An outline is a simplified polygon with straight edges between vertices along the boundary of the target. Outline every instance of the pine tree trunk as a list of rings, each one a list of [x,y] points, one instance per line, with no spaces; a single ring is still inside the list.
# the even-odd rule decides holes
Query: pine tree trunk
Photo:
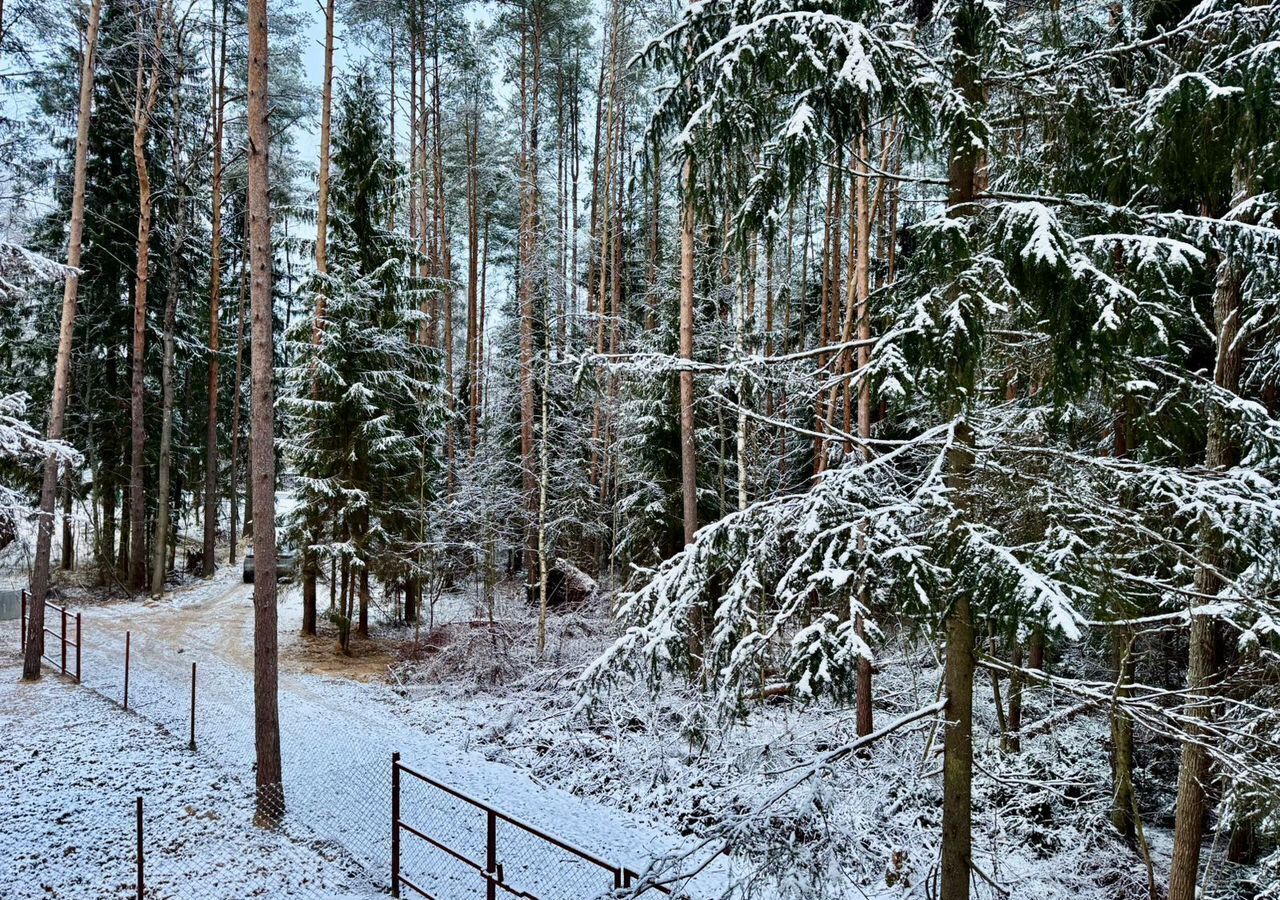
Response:
[[[366,560],[360,571],[360,581],[358,635],[363,638],[369,638],[369,615],[370,599],[369,574]]]
[[[268,152],[268,30],[266,0],[248,0],[249,61],[248,82],[248,204],[252,310],[251,433],[254,441],[249,471],[256,487],[254,519],[261,526],[254,529],[255,576],[254,585],[254,676],[257,819],[262,824],[278,822],[284,811],[284,799],[279,726],[278,683],[274,425],[273,346],[271,273],[272,263]]]
[[[186,232],[185,205],[185,176],[179,175],[176,191],[176,206],[178,219],[172,264],[174,269],[169,278],[164,319],[162,375],[162,420],[160,444],[157,497],[158,507],[155,532],[151,581],[151,592],[154,597],[162,597],[165,581],[168,543],[170,535],[170,480],[172,429],[174,398],[173,371],[175,351],[175,331],[178,296],[178,264],[185,250]],[[175,91],[173,122],[179,122],[178,95]],[[177,144],[176,137],[173,143],[176,152]]]
[[[61,552],[60,569],[70,571],[74,566],[75,546],[72,520],[73,508],[73,496],[72,473],[69,468],[64,474],[62,495],[63,503]]]
[[[856,356],[859,369],[865,369],[870,364],[870,281],[871,218],[869,189],[870,175],[864,162],[868,155],[868,144],[865,132],[858,141],[858,173],[854,180],[854,262],[851,292],[850,312],[857,323],[857,338],[865,343],[859,348]],[[869,658],[860,655],[857,665],[857,733],[861,738],[873,732],[872,664]],[[869,461],[872,457],[869,441],[871,434],[871,395],[869,378],[860,378],[858,386],[857,416],[858,436],[864,440],[862,451],[864,459]],[[865,640],[865,627],[861,613],[855,616],[856,635]],[[871,598],[865,583],[860,589],[860,600],[864,608]],[[865,547],[865,533],[860,529],[860,540]],[[846,354],[846,359],[852,359],[852,354]]]
[[[537,480],[534,464],[535,389],[534,382],[535,268],[534,254],[538,247],[537,238],[538,222],[536,182],[538,177],[538,114],[540,79],[541,34],[539,12],[535,9],[533,23],[526,23],[526,31],[522,38],[521,82],[522,124],[524,132],[521,218],[519,239],[520,257],[519,293],[520,321],[521,456],[523,472],[523,486],[528,516],[525,532],[524,560],[527,586],[534,587],[537,582],[537,522],[539,514]]]
[[[154,53],[149,74],[144,67],[144,44],[141,39],[142,23],[140,13],[138,24],[138,58],[135,81],[135,100],[133,120],[133,156],[139,184],[139,211],[133,321],[130,425],[131,438],[129,507],[130,539],[128,583],[133,590],[143,590],[146,586],[146,562],[145,450],[146,436],[144,408],[146,326],[149,280],[149,261],[153,211],[149,166],[146,155],[146,144],[151,117],[158,94],[163,8],[156,10]]]
[[[969,897],[971,870],[971,799],[973,754],[972,737],[972,697],[975,671],[974,634],[969,598],[966,591],[959,590],[947,620],[947,641],[944,680],[947,724],[944,730],[943,807],[940,900],[965,900]],[[969,426],[962,421],[957,429],[955,448],[950,452],[948,485],[961,497],[968,488],[968,481],[973,462],[971,449],[972,437]]]
[[[225,88],[228,0],[223,0],[221,25],[218,37],[218,57],[216,66],[210,67],[213,73],[214,119],[213,152],[211,178],[212,184],[210,323],[208,389],[204,499],[204,517],[202,575],[212,577],[216,571],[216,535],[219,509],[218,492],[219,451],[218,442],[220,304],[222,285],[222,204],[224,133],[226,92]]]
[[[1021,748],[1020,734],[1022,722],[1022,699],[1024,680],[1019,671],[1023,664],[1023,649],[1014,636],[1014,649],[1011,654],[1011,665],[1014,670],[1010,676],[1010,687],[1006,733],[1002,738],[1002,750],[1007,753],[1019,753]]]
[[[243,366],[244,332],[247,288],[249,280],[249,267],[243,254],[242,262],[237,315],[236,356],[232,397],[231,424],[231,445],[229,473],[229,563],[235,563],[238,551],[239,531],[239,475]],[[251,237],[248,233],[250,226],[246,218],[246,246]]]
[[[468,163],[467,182],[468,257],[467,290],[467,373],[469,394],[468,403],[468,457],[474,459],[478,441],[479,374],[481,365],[479,352],[478,311],[478,283],[480,244],[479,221],[479,136],[480,114],[478,100],[467,135],[467,159]]]
[[[82,63],[67,264],[69,268],[65,282],[48,433],[50,440],[61,440],[63,433],[70,380],[71,354],[77,303],[83,237],[89,130],[92,110],[94,70],[102,0],[93,0],[85,33],[85,48]],[[44,612],[50,577],[50,562],[55,500],[59,466],[54,456],[45,459],[40,499],[40,510],[28,616],[23,679],[39,679],[44,648]]]
[[[1133,780],[1134,750],[1132,719],[1120,704],[1132,694],[1129,686],[1134,678],[1135,664],[1131,651],[1132,637],[1130,629],[1124,626],[1112,626],[1111,634],[1112,672],[1116,681],[1115,700],[1110,711],[1111,761],[1113,789],[1110,816],[1111,823],[1128,844],[1136,846],[1137,836],[1134,812],[1136,805]]]
[[[947,725],[944,734],[943,817],[939,900],[968,900],[970,895],[972,842],[971,835],[973,745],[972,698],[975,664],[974,631],[968,591],[962,585],[957,592],[947,621],[947,639],[945,680]],[[948,487],[953,490],[955,508],[954,527],[961,527],[969,514],[969,483],[974,462],[972,429],[964,417],[964,396],[953,398],[949,412],[956,421],[954,444],[948,455]],[[986,167],[985,151],[967,144],[952,148],[948,176],[948,203],[952,217],[971,215],[970,206],[977,200]],[[972,109],[982,109],[986,100],[976,67],[976,54],[969,52],[955,74],[955,87]],[[955,27],[955,42],[960,52],[972,51],[976,37],[965,30],[958,17]]]

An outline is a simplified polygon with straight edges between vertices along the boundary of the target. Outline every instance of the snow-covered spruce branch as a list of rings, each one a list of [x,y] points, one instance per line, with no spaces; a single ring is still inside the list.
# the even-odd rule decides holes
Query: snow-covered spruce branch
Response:
[[[838,762],[913,724],[932,718],[945,711],[946,701],[940,700],[898,717],[869,734],[847,742],[798,767],[799,771],[745,812],[736,814],[729,821],[719,825],[695,845],[679,853],[657,860],[641,875],[630,896],[636,896],[654,886],[677,887],[690,881],[718,859],[731,850],[739,837],[758,827],[760,818],[774,806],[807,782],[826,773]],[[693,859],[692,868],[684,865]]]
[[[35,281],[54,281],[61,280],[73,274],[79,274],[76,270],[20,245],[0,239],[0,301],[22,296],[25,292],[24,283]]]

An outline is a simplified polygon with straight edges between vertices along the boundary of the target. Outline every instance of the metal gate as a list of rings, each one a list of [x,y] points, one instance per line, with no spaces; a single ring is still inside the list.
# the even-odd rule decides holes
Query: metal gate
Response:
[[[614,864],[525,823],[405,765],[397,752],[392,758],[392,895],[401,898],[402,887],[427,900],[495,900],[500,896],[526,898],[530,900],[592,900],[632,886],[640,876],[631,869]],[[671,896],[672,891],[661,885],[642,888]],[[417,842],[403,843],[403,835]],[[403,776],[409,777],[407,790]]]

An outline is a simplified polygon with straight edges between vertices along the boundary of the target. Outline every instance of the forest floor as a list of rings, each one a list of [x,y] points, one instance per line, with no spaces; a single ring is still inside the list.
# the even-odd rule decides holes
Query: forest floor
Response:
[[[503,585],[490,609],[468,584],[440,598],[416,630],[388,624],[390,610],[374,607],[369,639],[354,638],[351,658],[337,654],[334,626],[321,615],[319,638],[300,637],[301,590],[282,585],[279,613],[281,725],[286,791],[294,832],[284,846],[309,848],[337,877],[314,896],[337,897],[351,883],[352,862],[368,887],[387,888],[390,754],[398,750],[413,768],[602,857],[641,870],[650,862],[707,840],[728,837],[735,849],[694,880],[693,896],[716,897],[729,878],[759,897],[894,899],[929,897],[938,855],[940,788],[937,733],[928,719],[883,739],[868,751],[821,769],[766,807],[779,785],[855,735],[853,710],[837,705],[799,706],[782,697],[748,701],[735,721],[717,721],[696,692],[671,682],[655,691],[625,679],[588,705],[576,687],[577,676],[617,635],[605,602],[551,614],[545,652],[535,650],[536,618],[515,585]],[[71,605],[84,611],[84,682],[107,700],[122,701],[125,633],[131,633],[130,704],[148,723],[50,678],[37,690],[84,695],[99,717],[133,723],[128,743],[148,759],[131,783],[86,772],[112,816],[131,816],[134,789],[166,764],[227,784],[225,822],[243,822],[251,802],[252,730],[252,586],[241,583],[239,566],[223,566],[213,580],[188,579],[160,601],[107,599],[83,587],[69,587]],[[1109,785],[1105,711],[1072,712],[1077,698],[1052,689],[1027,689],[1023,719],[1033,733],[1019,754],[1002,753],[990,684],[975,690],[974,897],[1061,900],[1149,898],[1147,863],[1141,851],[1117,840],[1107,820]],[[0,723],[0,761],[41,749],[45,773],[20,785],[31,820],[44,825],[73,817],[78,806],[51,783],[53,771],[79,772],[81,750],[60,750],[63,708],[35,693]],[[876,725],[936,701],[941,673],[938,652],[925,638],[890,637],[877,660]],[[580,900],[594,895],[597,875],[503,831],[506,877],[538,897]],[[1140,738],[1138,780],[1154,883],[1167,879],[1173,796],[1153,789],[1176,759],[1176,746]],[[405,791],[404,817],[482,860],[483,816],[431,790]],[[405,851],[405,869],[445,898],[483,897],[481,879],[415,846]],[[192,662],[197,666],[197,754],[187,752]],[[1053,665],[1081,677],[1105,679],[1108,673],[1085,671],[1069,649]],[[1249,883],[1264,873],[1242,869],[1215,873],[1227,884]],[[172,795],[202,797],[214,788],[177,781]],[[47,839],[52,849],[90,845],[54,830]],[[311,896],[303,888],[275,889],[264,875],[265,896]],[[2,646],[16,645],[16,627],[0,622]]]

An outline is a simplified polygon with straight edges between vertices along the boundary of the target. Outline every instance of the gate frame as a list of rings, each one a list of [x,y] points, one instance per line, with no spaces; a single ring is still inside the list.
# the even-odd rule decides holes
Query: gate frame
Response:
[[[498,861],[497,822],[501,820],[612,875],[614,890],[632,887],[639,874],[625,866],[612,864],[601,858],[494,808],[430,777],[403,763],[398,752],[392,753],[391,838],[392,897],[400,898],[402,884],[427,900],[439,900],[400,872],[401,831],[407,832],[478,873],[486,881],[486,900],[496,900],[499,887],[509,896],[538,900],[536,896],[507,885],[504,880],[503,865]],[[401,819],[400,808],[401,772],[407,774],[448,795],[484,812],[486,817],[486,858],[483,866]],[[652,889],[670,897],[674,891],[662,885],[651,885]]]

